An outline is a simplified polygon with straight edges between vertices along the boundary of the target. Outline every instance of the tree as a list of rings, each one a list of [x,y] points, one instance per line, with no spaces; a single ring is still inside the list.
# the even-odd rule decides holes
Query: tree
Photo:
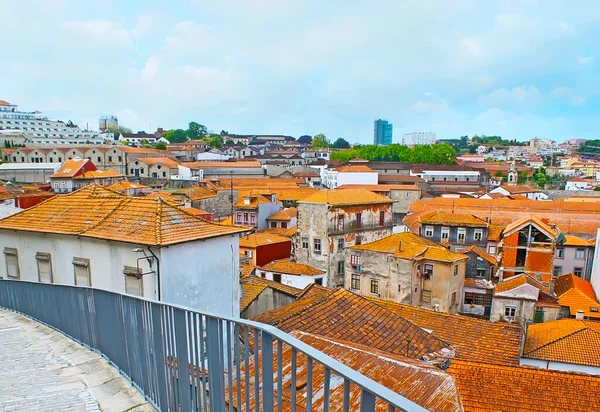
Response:
[[[186,131],[182,129],[174,129],[176,130],[171,130],[165,133],[163,136],[164,137],[172,143],[181,143],[187,141],[188,139],[186,135]]]
[[[226,135],[230,135],[230,133],[229,132],[225,130],[221,130],[220,135],[222,136]]]
[[[330,143],[326,136],[324,134],[320,133],[320,134],[315,135],[312,140],[312,147],[315,149],[322,148],[326,148],[330,147]]]
[[[142,139],[141,142],[141,144],[145,146],[148,145],[149,145],[149,141],[146,139]]]
[[[112,127],[107,129],[107,133],[112,133],[116,136],[118,137],[119,136],[122,134],[131,134],[132,132],[132,130],[124,126],[119,126],[116,128]]]
[[[74,128],[79,127],[75,124],[70,120],[68,120],[66,124],[66,127]]]
[[[312,136],[308,135],[303,135],[299,137],[297,141],[302,144],[311,144],[313,139]]]
[[[340,137],[333,143],[333,147],[338,148],[349,148],[350,146],[350,144],[344,139]]]
[[[233,145],[234,143],[234,141],[230,139],[226,139],[228,140],[224,143],[228,145]]]
[[[207,129],[206,126],[203,125],[193,121],[189,123],[188,128],[186,132],[187,137],[190,139],[199,139],[203,137],[206,133]]]
[[[213,134],[206,138],[202,139],[210,146],[214,148],[219,148],[223,146],[223,138],[219,135],[215,134]]]
[[[503,174],[501,170],[497,170],[494,175],[497,177],[502,177],[503,175]]]
[[[162,142],[159,142],[155,144],[154,148],[158,150],[165,150],[167,149],[166,145]]]

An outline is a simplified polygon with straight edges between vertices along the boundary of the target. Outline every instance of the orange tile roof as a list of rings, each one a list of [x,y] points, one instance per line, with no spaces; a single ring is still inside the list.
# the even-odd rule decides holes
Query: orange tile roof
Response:
[[[385,196],[380,195],[370,191],[358,189],[347,189],[343,190],[322,190],[314,194],[304,198],[299,201],[301,203],[307,203],[326,204],[334,206],[354,205],[373,204],[380,204],[393,203],[393,200]]]
[[[92,171],[83,171],[80,175],[73,177],[76,179],[95,179],[110,178],[114,178],[123,177],[124,175],[120,173],[110,170],[96,170]]]
[[[490,224],[488,227],[488,240],[491,241],[500,241],[501,236],[503,229],[504,231],[504,226],[500,225],[494,225]]]
[[[463,361],[454,359],[446,372],[455,378],[465,411],[490,412],[513,412],[517,411],[528,412],[587,412],[600,410],[600,377],[582,374],[553,371],[531,367],[505,366]]]
[[[336,189],[363,189],[375,192],[387,192],[393,190],[402,190],[417,191],[421,191],[421,189],[414,185],[392,184],[361,184],[357,185],[349,184],[340,186]]]
[[[460,251],[460,253],[465,254],[472,252],[476,254],[478,256],[485,260],[492,265],[494,265],[497,263],[497,259],[493,256],[486,252],[482,249],[474,245],[472,245]]]
[[[70,178],[74,177],[89,160],[90,159],[71,159],[65,161],[62,165],[52,176],[52,178]]]
[[[545,218],[557,225],[563,233],[589,235],[596,236],[596,229],[600,224],[600,202],[584,202],[546,201],[499,199],[473,199],[451,198],[433,198],[414,201],[409,206],[409,213],[414,213],[426,211],[430,212],[438,210],[454,213],[470,213],[484,220],[488,219],[493,225],[506,225],[533,214],[540,219]]]
[[[380,351],[359,344],[299,331],[292,331],[291,335],[323,353],[430,411],[441,412],[451,412],[462,411],[461,400],[453,378],[439,369],[421,361]],[[244,402],[248,399],[252,410],[263,403],[263,396],[273,396],[274,409],[288,412],[292,410],[290,394],[291,388],[291,379],[283,379],[282,390],[282,404],[278,405],[277,394],[263,392],[260,388],[255,388],[252,380],[238,380],[233,378],[231,389],[234,409],[242,411]],[[248,373],[252,376],[258,375],[260,382],[273,379],[273,385],[277,388],[277,365],[281,363],[283,376],[289,377],[292,372],[292,348],[288,345],[284,345],[280,354],[275,343],[273,354],[273,376],[263,377],[262,372],[263,359],[260,353],[250,359],[247,371],[244,364],[241,369],[242,376]],[[334,384],[339,380],[332,376],[329,394],[330,410],[341,410],[344,397],[344,385]],[[314,365],[312,373],[312,394],[323,393],[325,377],[323,366]],[[297,360],[297,382],[307,382],[307,361],[305,355],[299,354]],[[306,401],[307,390],[306,386],[298,386],[297,391],[295,410],[303,411],[307,408]],[[323,411],[323,396],[315,395],[312,405],[314,411]],[[358,386],[351,384],[349,394],[350,400],[359,399],[361,390]],[[378,400],[375,411],[388,411],[387,405]],[[360,408],[357,402],[350,401],[349,411],[358,412]],[[237,404],[238,396],[242,401],[242,405]],[[229,393],[229,387],[225,387],[225,393]]]
[[[189,188],[185,189],[185,193],[188,198],[193,201],[198,200],[215,197],[218,194],[213,191],[202,187],[191,187],[193,188]]]
[[[578,310],[584,311],[584,315],[591,318],[600,319],[600,304],[597,299],[596,295],[591,283],[578,277],[573,274],[566,274],[556,278],[555,282],[554,291],[558,298],[558,301],[561,306],[569,307],[571,316],[575,316]],[[597,311],[592,312],[590,308],[596,308]]]
[[[531,285],[543,292],[548,292],[548,288],[542,284],[531,277],[525,274],[519,274],[506,279],[498,283],[495,288],[495,293],[500,293],[512,290],[520,286],[527,284]]]
[[[117,191],[117,192],[129,190],[134,189],[144,189],[149,187],[141,184],[124,180],[120,182],[112,184],[106,187],[110,190]]]
[[[291,208],[284,209],[268,217],[267,220],[274,220],[289,221],[297,216],[297,209],[293,207]]]
[[[572,319],[562,319],[556,321],[533,324],[528,327],[524,346],[523,357],[548,361],[571,363],[600,367],[600,358],[596,349],[600,347],[600,322]]]
[[[550,236],[556,238],[560,234],[560,230],[553,225],[550,224],[543,221],[538,217],[534,215],[529,215],[531,216],[526,216],[506,226],[504,230],[504,237],[506,237],[525,226],[532,224],[536,226],[540,230],[544,232]]]
[[[212,214],[204,210],[192,207],[182,207],[181,209],[195,216],[201,217],[203,216],[210,215]]]
[[[305,198],[321,190],[316,188],[312,188],[304,187],[306,188],[282,189],[277,189],[276,193],[276,197],[278,201],[297,201],[301,199]]]
[[[0,100],[0,106],[8,106],[11,104],[9,103],[8,102],[4,100]]]
[[[166,157],[150,158],[152,157],[144,157],[137,159],[137,160],[150,166],[158,165],[162,165],[171,169],[177,169],[180,164],[179,162],[170,158]]]
[[[463,214],[449,213],[441,211],[436,211],[426,215],[420,216],[420,222],[423,224],[427,224],[453,226],[487,227],[487,222],[471,214]]]
[[[249,264],[240,264],[240,278],[241,278],[253,275],[255,268],[253,265]]]
[[[261,232],[257,232],[240,238],[240,247],[251,248],[256,248],[256,247],[270,244],[286,242],[290,242],[290,238],[279,235],[278,234]]]
[[[119,146],[118,149],[120,149],[122,152],[136,154],[159,154],[164,157],[166,151],[149,148],[139,147]]]
[[[512,186],[506,185],[502,185],[501,188],[507,191],[511,194],[516,194],[531,193],[538,192],[542,191],[540,189],[536,189],[528,185],[516,185]]]
[[[264,271],[267,271],[286,274],[311,276],[324,274],[325,272],[319,269],[313,267],[309,265],[301,263],[293,262],[288,259],[283,259],[279,260],[275,260],[260,268]]]
[[[594,240],[590,240],[582,238],[578,236],[570,235],[565,235],[565,241],[562,245],[569,246],[579,246],[590,247],[594,245]]]
[[[409,232],[405,232],[392,235],[373,242],[354,246],[347,248],[354,250],[363,250],[389,254],[402,259],[415,260],[432,260],[452,263],[462,260],[466,260],[469,258],[462,254],[453,252],[440,245]]]
[[[365,165],[355,165],[351,166],[344,166],[337,169],[337,171],[342,173],[355,172],[372,172],[377,173],[376,171]]]
[[[373,302],[384,307],[392,313],[405,319],[426,330],[430,331],[435,336],[452,345],[456,350],[455,359],[510,365],[518,365],[520,352],[522,329],[520,325],[495,322],[491,322],[467,316],[444,313],[376,298],[367,298]]]
[[[0,221],[0,229],[7,229],[43,233],[52,233],[110,240],[153,246],[163,246],[203,239],[244,232],[244,229],[207,222],[187,213],[179,208],[160,199],[138,198],[125,196],[97,185],[93,184],[67,195],[56,196],[49,200]]]
[[[339,287],[326,295],[318,293],[303,297],[297,301],[283,307],[262,314],[252,319],[257,321],[270,324],[288,332],[299,330],[370,346],[377,349],[413,358],[421,359],[423,355],[438,353],[444,348],[452,348],[449,344],[399,316],[396,316],[383,307]]]
[[[243,198],[236,203],[235,203],[234,207],[243,209],[246,208],[254,208],[258,207],[259,204],[270,203],[271,201],[265,197],[261,195],[257,195],[250,197],[248,203],[246,203],[246,198]]]
[[[240,308],[240,312],[244,312],[248,307],[265,289],[270,288],[293,297],[298,297],[302,292],[302,290],[291,286],[282,284],[278,282],[267,280],[254,275],[251,275],[240,278],[241,291]]]

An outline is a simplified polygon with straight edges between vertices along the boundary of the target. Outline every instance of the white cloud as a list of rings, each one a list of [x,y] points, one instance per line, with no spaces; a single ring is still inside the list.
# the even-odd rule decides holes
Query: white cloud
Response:
[[[571,97],[573,92],[571,88],[567,87],[555,87],[550,93],[551,96],[555,98],[563,99]]]
[[[141,75],[142,79],[147,80],[153,80],[156,76],[158,72],[160,65],[160,59],[156,56],[151,56],[147,61],[143,69],[142,70]]]
[[[586,96],[576,95],[577,96],[573,96],[570,100],[570,104],[573,106],[580,106],[584,105],[587,101],[587,97]]]
[[[128,32],[114,22],[109,20],[81,20],[77,21],[70,21],[63,23],[62,27],[66,30],[78,35],[99,43],[111,44],[114,46],[119,46],[128,45],[130,41],[130,37]]]
[[[580,56],[578,59],[579,64],[584,65],[588,65],[592,63],[593,61],[593,57],[591,56]]]
[[[537,88],[532,86],[528,88],[524,86],[520,86],[512,89],[500,88],[480,98],[480,103],[485,106],[496,106],[496,107],[517,105],[524,106],[534,106],[538,104],[542,101],[542,93]]]
[[[148,34],[152,29],[155,23],[153,17],[148,15],[144,15],[139,17],[138,15],[136,25],[131,31],[131,35],[136,38],[141,38]]]

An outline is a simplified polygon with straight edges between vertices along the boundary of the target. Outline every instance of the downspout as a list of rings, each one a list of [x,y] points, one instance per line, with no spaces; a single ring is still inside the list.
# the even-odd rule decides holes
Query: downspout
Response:
[[[162,286],[160,274],[160,261],[157,256],[151,249],[152,248],[148,247],[148,251],[152,254],[157,263],[156,271],[157,279],[157,293],[158,301],[162,301],[161,296],[161,292]]]

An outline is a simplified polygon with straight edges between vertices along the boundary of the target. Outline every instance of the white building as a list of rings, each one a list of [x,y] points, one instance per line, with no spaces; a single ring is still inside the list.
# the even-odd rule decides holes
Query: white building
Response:
[[[290,286],[302,289],[311,284],[326,285],[327,281],[325,272],[321,270],[305,264],[290,261],[289,259],[276,260],[256,270],[255,274],[260,277]]]
[[[413,132],[404,134],[402,140],[402,144],[407,145],[425,145],[434,144],[437,139],[435,133],[429,132]]]
[[[322,179],[322,185],[330,189],[334,189],[343,185],[377,185],[379,177],[378,172],[365,165],[353,165],[351,166],[346,166],[336,169],[323,169],[321,177]]]
[[[78,126],[69,127],[64,122],[51,120],[38,111],[32,112],[25,112],[18,110],[17,106],[0,99],[0,130],[17,130],[23,132],[36,141],[41,140],[42,142],[50,138],[54,142],[62,142],[66,139],[72,144],[73,139],[86,141],[88,139],[99,138],[100,132],[96,131],[81,130]]]
[[[516,195],[521,195],[526,197],[531,200],[547,200],[549,196],[540,189],[536,189],[528,185],[516,185],[512,186],[508,185],[502,185],[493,189],[488,193],[496,193],[501,194],[505,196]]]
[[[578,177],[574,177],[566,182],[565,186],[565,190],[593,190],[595,187],[600,186],[600,181],[593,179],[589,179]]]
[[[97,185],[91,185],[73,193],[52,198],[19,214],[0,220],[0,249],[4,254],[5,264],[0,264],[0,278],[16,280],[84,286],[141,296],[227,316],[239,317],[239,235],[244,229],[204,221],[160,199],[137,198],[121,195]]]

